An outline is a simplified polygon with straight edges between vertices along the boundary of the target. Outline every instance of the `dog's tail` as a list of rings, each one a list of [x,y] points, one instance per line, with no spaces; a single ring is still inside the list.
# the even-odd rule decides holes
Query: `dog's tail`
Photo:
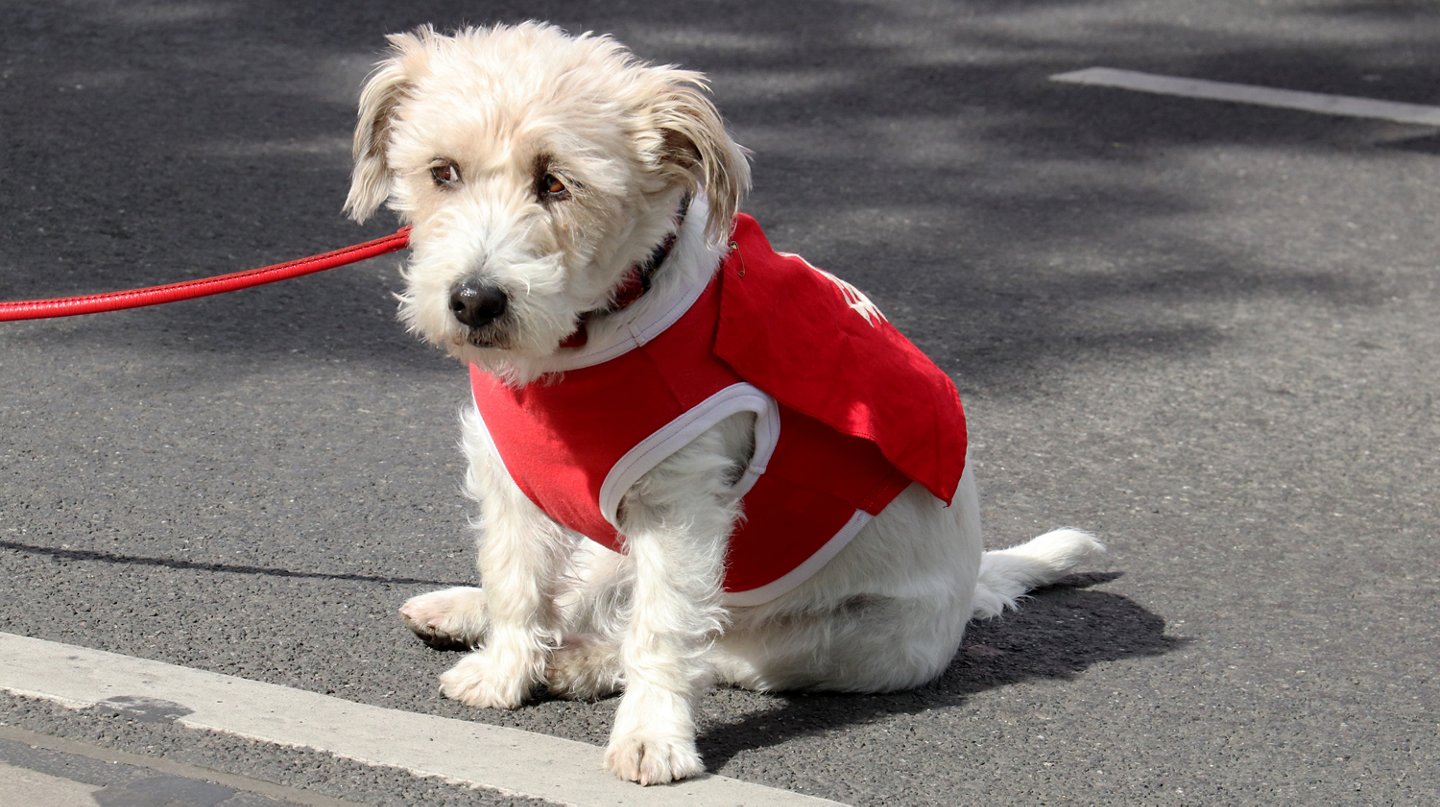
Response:
[[[981,562],[971,618],[987,619],[1017,607],[1017,601],[1032,589],[1053,583],[1089,557],[1104,551],[1104,546],[1091,534],[1080,530],[1066,528],[1045,533],[1019,546],[985,552]]]

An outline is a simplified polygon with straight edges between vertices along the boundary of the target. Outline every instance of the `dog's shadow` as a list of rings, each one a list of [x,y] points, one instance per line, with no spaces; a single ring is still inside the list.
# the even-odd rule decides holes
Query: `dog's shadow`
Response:
[[[721,768],[737,753],[887,717],[958,706],[973,694],[1035,678],[1069,678],[1100,662],[1163,654],[1182,645],[1185,640],[1165,635],[1165,622],[1126,597],[1087,588],[1120,577],[1119,573],[1092,573],[1068,577],[1023,602],[1020,610],[992,620],[970,624],[961,651],[944,674],[934,682],[914,691],[877,695],[813,693],[743,694],[772,702],[770,708],[763,708],[734,721],[708,725],[698,738],[700,750],[711,770]]]

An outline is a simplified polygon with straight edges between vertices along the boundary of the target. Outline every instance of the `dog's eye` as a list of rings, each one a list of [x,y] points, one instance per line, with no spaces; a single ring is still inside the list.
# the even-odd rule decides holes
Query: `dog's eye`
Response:
[[[561,180],[551,173],[545,173],[541,178],[539,184],[539,194],[543,200],[552,201],[562,200],[569,197],[569,189]]]
[[[461,177],[459,166],[452,162],[447,161],[432,166],[430,172],[434,183],[440,187],[448,187],[460,183]]]

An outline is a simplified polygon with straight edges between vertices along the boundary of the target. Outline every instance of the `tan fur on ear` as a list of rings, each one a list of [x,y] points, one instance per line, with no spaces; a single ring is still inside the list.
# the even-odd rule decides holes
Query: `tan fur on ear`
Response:
[[[663,164],[683,174],[687,184],[695,191],[702,184],[711,210],[706,232],[711,239],[718,240],[728,235],[734,216],[751,184],[747,152],[730,137],[718,111],[708,95],[706,78],[700,73],[660,67],[665,83],[652,109],[654,124],[662,139],[661,158]]]
[[[363,222],[388,199],[390,187],[390,171],[386,156],[389,125],[396,108],[407,96],[411,85],[425,61],[426,50],[437,36],[433,28],[426,24],[412,33],[393,34],[387,37],[390,44],[390,55],[379,63],[367,79],[360,94],[358,117],[354,135],[352,151],[354,162],[351,186],[343,209],[346,214],[358,222]]]

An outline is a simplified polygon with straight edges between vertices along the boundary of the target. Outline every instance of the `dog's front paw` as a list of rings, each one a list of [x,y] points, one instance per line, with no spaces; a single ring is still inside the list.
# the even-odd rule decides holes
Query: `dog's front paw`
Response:
[[[520,707],[531,690],[532,683],[522,669],[518,672],[506,669],[507,665],[499,663],[485,651],[478,651],[468,655],[448,671],[440,676],[441,692],[447,697],[473,707],[513,710]]]
[[[618,692],[623,687],[623,675],[618,645],[598,638],[586,636],[570,636],[551,656],[546,672],[547,689],[552,696],[580,700],[597,700]]]
[[[688,738],[659,736],[641,729],[612,737],[606,752],[606,767],[619,777],[642,785],[661,784],[683,779],[703,773],[704,765],[693,740]]]
[[[487,621],[484,590],[472,587],[453,587],[416,596],[406,601],[400,610],[402,621],[411,631],[428,644],[437,647],[473,647],[483,642]]]

